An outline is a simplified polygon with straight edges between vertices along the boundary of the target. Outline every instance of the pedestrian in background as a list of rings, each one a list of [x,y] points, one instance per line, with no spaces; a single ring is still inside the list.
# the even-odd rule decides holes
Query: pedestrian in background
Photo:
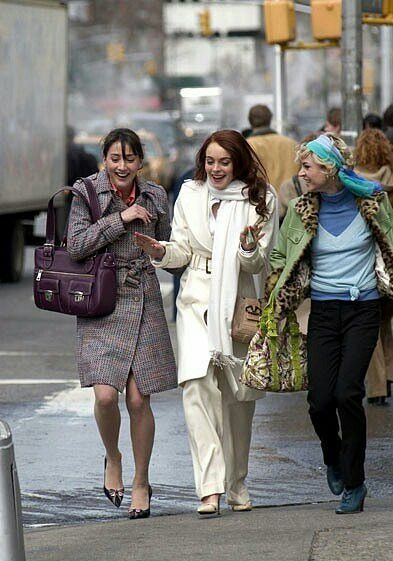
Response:
[[[296,141],[286,136],[279,134],[270,127],[272,118],[272,113],[266,105],[259,104],[254,106],[250,109],[248,117],[252,130],[251,134],[247,138],[247,140],[255,152],[265,168],[268,181],[278,191],[283,182],[298,173],[299,167],[295,160]]]
[[[300,196],[306,192],[307,192],[307,186],[303,179],[299,177],[297,173],[287,180],[280,186],[278,191],[279,209],[279,215],[280,223],[282,222],[286,214],[288,207],[289,201]],[[301,140],[301,144],[306,143],[316,138],[318,134],[310,133]]]
[[[393,365],[392,302],[384,297],[381,301],[381,316],[380,335],[367,372],[367,394],[368,402],[377,405],[384,405],[390,393],[391,382],[393,381]],[[369,128],[363,131],[358,138],[355,149],[355,171],[369,179],[379,181],[389,194],[389,199],[393,202],[393,147],[381,130]]]
[[[362,402],[364,395],[364,380],[378,337],[380,318],[380,295],[393,296],[393,211],[387,196],[378,183],[361,178],[352,171],[353,159],[350,150],[336,134],[328,133],[300,147],[296,156],[302,165],[299,175],[307,184],[308,193],[290,202],[288,212],[280,230],[278,243],[272,252],[270,261],[273,268],[270,284],[275,284],[276,312],[281,318],[297,308],[302,300],[311,292],[311,312],[308,324],[309,413],[315,430],[321,442],[329,487],[335,495],[343,494],[335,513],[341,514],[361,512],[367,492],[364,482],[364,466],[366,443],[366,420]]]
[[[220,513],[220,495],[226,492],[228,503],[235,512],[251,510],[250,496],[244,481],[247,475],[252,422],[256,397],[262,397],[263,393],[240,386],[239,377],[247,346],[232,340],[231,327],[237,295],[255,297],[256,292],[253,275],[258,275],[262,291],[267,270],[270,250],[275,241],[278,225],[275,193],[267,183],[264,168],[250,146],[241,134],[231,129],[214,132],[204,143],[196,156],[196,172],[193,180],[184,182],[175,206],[171,240],[166,243],[137,234],[138,243],[151,257],[156,267],[187,267],[181,279],[181,285],[177,302],[178,380],[183,389],[183,402],[192,456],[197,494],[201,501],[198,511],[200,515],[215,515]]]
[[[335,134],[340,135],[342,126],[342,113],[341,108],[337,107],[332,107],[327,111],[325,124],[322,128],[323,132],[330,132]]]
[[[386,109],[383,114],[383,130],[390,143],[393,144],[393,104],[390,104]]]
[[[388,140],[382,131],[374,128],[370,128],[364,130],[359,136],[357,140],[354,154],[355,158],[355,171],[370,180],[377,181],[382,184],[384,190],[388,192],[391,202],[393,202],[393,147]]]
[[[372,113],[367,113],[363,119],[363,129],[369,129],[369,128],[382,130],[382,119],[378,114]]]
[[[66,151],[67,174],[66,185],[71,187],[79,177],[87,177],[97,172],[98,172],[98,163],[94,155],[87,152],[83,146],[75,143],[75,130],[70,124],[67,128]],[[68,216],[73,196],[71,192],[66,190],[66,211]]]
[[[81,197],[74,197],[70,215],[67,246],[71,257],[78,260],[91,256],[104,247],[115,253],[117,273],[117,298],[115,311],[108,316],[97,318],[77,318],[77,359],[82,388],[94,386],[95,402],[94,412],[99,431],[105,448],[104,493],[117,508],[121,504],[124,492],[122,473],[122,456],[118,447],[120,423],[118,396],[125,390],[125,398],[130,421],[130,428],[135,467],[129,515],[131,519],[144,518],[150,515],[151,490],[148,471],[153,444],[155,427],[149,395],[176,387],[176,368],[164,311],[158,279],[149,258],[135,243],[133,234],[136,230],[165,240],[169,239],[170,231],[167,197],[163,188],[138,176],[138,171],[142,168],[144,155],[140,140],[136,133],[128,129],[115,129],[106,136],[102,144],[104,169],[90,178],[97,192],[103,217],[93,224],[89,209]],[[87,195],[83,182],[77,182],[74,186]]]
[[[98,163],[96,157],[92,154],[88,153],[83,146],[75,143],[75,129],[71,126],[67,126],[67,185],[72,186],[79,177],[86,177],[98,172]]]

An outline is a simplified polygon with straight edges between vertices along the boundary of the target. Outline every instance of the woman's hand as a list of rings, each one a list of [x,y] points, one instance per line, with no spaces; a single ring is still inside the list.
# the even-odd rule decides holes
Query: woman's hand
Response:
[[[244,228],[240,235],[240,240],[241,246],[244,251],[254,251],[260,239],[265,235],[262,231],[262,224],[255,226],[248,226]]]
[[[147,254],[153,259],[161,260],[165,254],[165,247],[156,240],[146,235],[140,233],[135,231],[134,235],[136,244]]]
[[[143,207],[139,205],[135,204],[126,209],[120,213],[123,223],[128,223],[138,219],[142,220],[143,223],[146,224],[151,222],[151,214]]]

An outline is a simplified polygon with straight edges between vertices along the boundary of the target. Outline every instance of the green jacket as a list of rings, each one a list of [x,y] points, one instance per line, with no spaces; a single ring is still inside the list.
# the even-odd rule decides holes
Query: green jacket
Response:
[[[280,229],[278,241],[270,256],[272,271],[267,283],[267,292],[274,290],[276,301],[276,312],[279,317],[283,317],[290,311],[296,310],[303,300],[309,295],[312,263],[310,256],[311,243],[318,229],[319,197],[318,193],[308,193],[290,201],[287,214]],[[377,284],[380,294],[393,298],[393,210],[386,193],[380,193],[372,197],[366,198],[357,198],[357,203],[361,214],[373,233],[376,243],[376,266]]]

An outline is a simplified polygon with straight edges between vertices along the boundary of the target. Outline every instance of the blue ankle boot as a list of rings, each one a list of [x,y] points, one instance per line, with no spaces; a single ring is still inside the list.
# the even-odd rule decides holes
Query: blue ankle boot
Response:
[[[344,490],[344,483],[341,471],[341,468],[337,465],[328,465],[326,474],[327,476],[327,480],[329,488],[334,495],[340,495]]]
[[[351,489],[344,489],[340,505],[337,507],[335,512],[338,514],[347,514],[358,513],[363,511],[364,501],[367,494],[367,489],[364,483],[359,486],[355,488]]]

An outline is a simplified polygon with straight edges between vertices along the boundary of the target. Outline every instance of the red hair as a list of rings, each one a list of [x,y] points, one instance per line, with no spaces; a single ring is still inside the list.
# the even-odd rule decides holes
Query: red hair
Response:
[[[194,176],[195,180],[204,182],[207,178],[205,167],[206,152],[209,145],[214,142],[218,144],[230,154],[233,166],[233,178],[242,181],[248,186],[248,194],[250,203],[256,206],[256,212],[263,217],[266,213],[266,205],[267,177],[264,166],[251,146],[243,136],[239,132],[229,129],[224,129],[212,133],[204,142],[197,154],[196,159],[196,170]]]

